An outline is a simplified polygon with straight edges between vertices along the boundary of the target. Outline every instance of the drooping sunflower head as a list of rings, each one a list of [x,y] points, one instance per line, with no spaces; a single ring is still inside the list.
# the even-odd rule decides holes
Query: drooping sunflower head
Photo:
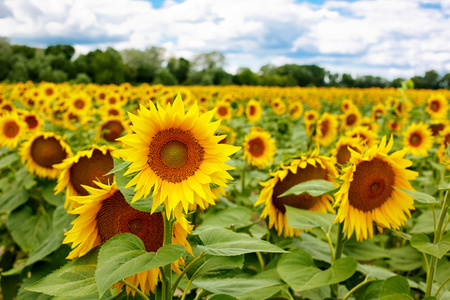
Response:
[[[409,125],[403,135],[403,144],[406,149],[414,156],[426,156],[433,145],[433,139],[432,132],[427,125],[422,122],[418,123],[418,124],[414,122]]]
[[[447,118],[449,107],[448,101],[443,94],[433,94],[428,98],[426,108],[425,106],[425,111],[429,114],[432,119],[447,119]]]
[[[287,206],[324,213],[333,212],[332,203],[332,199],[329,195],[325,195],[314,197],[306,193],[299,195],[290,195],[278,197],[289,189],[297,184],[311,180],[325,180],[333,182],[337,175],[333,160],[329,158],[318,155],[318,149],[308,157],[303,156],[298,159],[293,159],[288,166],[281,164],[279,170],[271,174],[272,177],[268,181],[260,183],[263,187],[255,206],[263,204],[264,208],[261,214],[260,218],[268,218],[268,225],[269,229],[274,227],[279,235],[283,233],[285,237],[290,236],[299,236],[300,230],[289,227],[285,213]]]
[[[168,215],[180,204],[187,213],[189,204],[197,203],[202,208],[206,202],[214,206],[215,195],[211,191],[210,183],[226,188],[226,182],[232,178],[227,171],[233,168],[224,163],[229,160],[229,156],[241,148],[220,143],[224,136],[214,135],[221,121],[210,123],[215,111],[210,111],[200,116],[199,115],[196,101],[186,114],[181,96],[177,95],[173,105],[169,104],[165,110],[158,104],[158,108],[150,101],[150,110],[141,105],[137,116],[129,113],[132,123],[131,130],[135,132],[119,138],[128,148],[117,150],[114,154],[127,161],[132,162],[125,175],[135,172],[139,172],[126,187],[135,186],[136,193],[133,199],[135,201],[150,194],[152,189],[153,205],[153,211],[164,202]]]
[[[417,173],[406,168],[412,165],[412,161],[402,158],[406,153],[405,149],[388,155],[393,145],[393,137],[387,145],[385,135],[379,145],[375,145],[362,154],[351,150],[350,164],[345,168],[341,178],[344,182],[335,196],[336,201],[335,206],[339,206],[336,222],[344,223],[344,231],[346,230],[349,238],[354,232],[358,241],[373,237],[373,221],[380,227],[399,229],[410,216],[410,210],[414,209],[413,203],[415,199],[394,188],[413,190],[409,182],[417,177]]]
[[[130,233],[139,237],[144,244],[146,251],[155,252],[163,245],[164,231],[164,223],[162,213],[150,213],[137,210],[129,205],[115,183],[110,186],[96,182],[97,187],[85,187],[89,193],[85,196],[72,196],[71,201],[77,202],[76,208],[68,212],[78,216],[72,223],[72,229],[65,233],[64,244],[72,243],[72,250],[67,258],[72,259],[83,256],[95,247],[122,233]],[[153,292],[160,276],[160,269],[152,269],[129,277],[125,280],[140,288],[145,293]],[[192,249],[186,239],[188,233],[192,228],[184,216],[175,221],[172,243],[183,245],[188,253],[192,253]],[[179,272],[178,264],[185,264],[181,258],[172,264],[172,270]],[[118,283],[113,286],[121,288],[122,284]]]
[[[336,115],[324,112],[317,122],[316,129],[316,133],[313,139],[318,142],[322,146],[329,146],[333,142],[337,135],[338,127],[338,120]]]
[[[299,101],[294,101],[290,103],[289,108],[289,115],[291,120],[299,119],[302,115],[304,110],[302,103]]]
[[[27,168],[31,174],[35,174],[40,177],[52,179],[57,177],[61,171],[53,166],[60,163],[65,159],[73,155],[69,146],[61,136],[48,132],[38,132],[30,136],[28,140],[21,145],[20,152],[22,161],[25,162],[25,168]]]
[[[113,183],[113,174],[106,175],[109,171],[113,169],[114,165],[112,156],[112,152],[115,148],[107,146],[100,146],[93,145],[91,149],[78,152],[76,155],[65,159],[62,163],[53,166],[55,168],[61,170],[55,189],[55,195],[66,189],[66,197],[64,207],[71,209],[75,203],[69,201],[71,197],[80,195],[84,196],[89,195],[83,186],[97,187],[96,186],[93,181],[98,181],[104,184]]]
[[[19,117],[16,113],[6,113],[0,116],[0,146],[2,147],[6,146],[10,149],[15,149],[21,141],[25,134],[27,126]]]
[[[278,98],[274,98],[271,102],[271,106],[274,113],[279,116],[280,115],[284,114],[286,111],[286,104],[282,99],[277,97]]]
[[[247,104],[246,108],[245,109],[245,114],[247,118],[250,123],[254,123],[258,122],[261,118],[263,112],[262,107],[260,102],[254,99],[251,99]]]
[[[232,107],[231,107],[229,102],[223,101],[217,101],[215,104],[216,112],[214,117],[216,118],[214,119],[228,121],[232,118]]]
[[[275,140],[271,138],[271,136],[269,132],[257,130],[252,130],[245,138],[243,145],[243,159],[247,160],[247,164],[253,165],[261,169],[269,166],[271,161],[273,162],[276,151],[276,147]]]

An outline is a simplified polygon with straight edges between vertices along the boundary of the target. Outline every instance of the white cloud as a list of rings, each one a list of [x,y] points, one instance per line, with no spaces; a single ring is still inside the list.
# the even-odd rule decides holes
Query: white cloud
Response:
[[[118,50],[129,48],[145,49],[150,46],[164,46],[170,55],[181,56],[190,59],[196,54],[212,51],[226,52],[229,70],[236,70],[240,67],[248,67],[257,72],[260,66],[269,63],[279,64],[290,63],[314,63],[331,70],[341,70],[346,73],[369,74],[364,72],[372,71],[387,78],[402,73],[422,75],[424,71],[434,68],[440,72],[450,72],[450,0],[396,0],[326,1],[322,4],[298,3],[294,0],[186,0],[180,3],[173,0],[166,0],[161,8],[155,9],[149,1],[129,0],[0,0],[0,6],[8,11],[0,16],[0,35],[31,45],[73,40],[77,51],[85,53],[96,48],[102,49],[111,46]]]

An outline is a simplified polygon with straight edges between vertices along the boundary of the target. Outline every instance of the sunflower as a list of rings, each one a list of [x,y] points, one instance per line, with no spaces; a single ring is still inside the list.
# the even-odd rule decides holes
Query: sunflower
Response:
[[[381,118],[386,115],[387,111],[385,106],[383,104],[379,103],[372,107],[372,116],[373,120],[377,120]]]
[[[355,137],[341,136],[336,143],[331,153],[333,157],[335,157],[337,164],[342,166],[346,165],[350,158],[351,154],[349,148],[359,153],[363,153],[364,147],[359,137]]]
[[[250,123],[255,123],[259,121],[261,119],[263,112],[260,102],[256,100],[252,99],[247,103],[245,110],[245,114],[247,118]]]
[[[127,123],[124,119],[123,117],[119,116],[115,117],[104,117],[103,121],[99,128],[99,138],[102,138],[109,142],[117,142],[117,139],[123,135],[124,133],[128,131],[129,127]]]
[[[408,126],[406,130],[403,134],[403,144],[406,149],[414,156],[426,156],[433,145],[433,138],[431,129],[429,129],[427,125],[422,122],[417,124],[414,122]]]
[[[293,120],[298,119],[302,116],[304,109],[302,103],[299,101],[293,101],[289,106],[288,113],[289,111],[290,120]]]
[[[215,197],[211,190],[210,183],[225,187],[227,180],[232,178],[226,170],[234,169],[224,163],[241,148],[220,143],[224,136],[216,136],[215,132],[221,121],[210,122],[216,110],[213,110],[199,116],[196,101],[186,114],[181,97],[178,94],[173,104],[168,104],[166,109],[149,102],[150,110],[141,105],[138,116],[128,113],[133,124],[131,128],[134,133],[130,133],[118,139],[129,148],[116,150],[115,154],[127,161],[132,162],[125,175],[135,172],[139,172],[126,186],[135,186],[136,193],[133,198],[133,202],[149,195],[152,189],[153,204],[152,211],[164,202],[168,217],[177,207],[179,203],[187,213],[189,204],[196,203],[203,208],[205,203],[214,204]]]
[[[340,105],[340,110],[344,113],[348,112],[350,110],[355,107],[355,105],[352,100],[348,99],[343,99]]]
[[[432,119],[447,119],[448,115],[448,110],[449,108],[448,101],[443,94],[433,94],[428,98],[427,102],[427,106],[425,107],[425,111],[429,114]]]
[[[269,229],[274,226],[279,236],[283,233],[285,237],[292,236],[299,236],[300,230],[289,227],[285,213],[286,211],[285,205],[307,210],[325,213],[334,211],[331,203],[332,199],[330,195],[325,195],[314,197],[306,193],[299,195],[291,195],[278,197],[293,186],[303,182],[320,179],[334,182],[333,178],[337,177],[337,172],[334,166],[334,161],[328,157],[318,156],[319,151],[318,147],[309,157],[303,156],[297,159],[293,159],[286,167],[282,163],[279,170],[271,174],[272,178],[265,182],[259,183],[263,187],[258,199],[254,205],[264,204],[264,208],[261,214],[260,218],[264,218],[268,217],[268,225]]]
[[[217,134],[221,134],[224,137],[219,143],[231,145],[234,145],[236,141],[236,138],[237,134],[234,130],[233,132],[230,127],[224,125],[220,125],[218,128],[219,133]]]
[[[115,183],[110,186],[98,182],[94,182],[100,189],[92,187],[85,187],[89,194],[85,196],[73,196],[70,201],[77,202],[77,208],[68,213],[79,216],[71,223],[73,227],[65,235],[64,244],[72,243],[72,249],[67,258],[72,259],[83,256],[95,247],[121,233],[130,233],[139,237],[143,242],[147,252],[155,252],[163,245],[164,231],[163,217],[161,213],[142,212],[131,207],[127,202]],[[147,294],[151,291],[154,292],[160,273],[160,269],[151,269],[125,278],[126,281],[140,287],[141,291]],[[183,245],[188,253],[192,254],[192,250],[186,239],[188,231],[192,229],[184,216],[174,223],[172,243]],[[181,257],[171,265],[173,271],[180,273],[178,265],[185,263]],[[113,287],[123,288],[122,283],[115,283]],[[126,293],[132,292],[127,286]]]
[[[313,110],[309,110],[304,112],[303,118],[305,125],[305,131],[308,136],[309,134],[310,136],[312,127],[319,117],[319,115],[317,111]]]
[[[22,120],[26,123],[28,132],[35,132],[40,131],[44,123],[44,121],[37,112],[31,111],[26,111],[22,116]]]
[[[336,115],[330,114],[326,112],[322,114],[322,115],[317,122],[316,129],[316,133],[313,139],[318,142],[322,146],[329,146],[334,140],[337,135],[338,124],[338,120]]]
[[[54,165],[61,163],[65,159],[73,155],[68,143],[64,142],[63,138],[53,133],[47,132],[36,132],[28,140],[21,145],[20,152],[22,162],[26,162],[25,168],[29,169],[30,173],[35,174],[40,177],[52,179],[56,178],[59,174],[60,170],[55,168]]]
[[[357,126],[347,131],[346,130],[345,135],[352,138],[359,138],[361,143],[368,146],[369,147],[373,146],[377,141],[378,134],[367,127],[363,126]]]
[[[253,165],[261,169],[262,168],[267,167],[271,164],[269,163],[274,161],[274,156],[276,153],[276,147],[275,140],[271,138],[271,136],[269,132],[257,130],[252,130],[245,138],[243,145],[243,159],[247,160],[248,164]]]
[[[94,180],[98,181],[104,184],[111,183],[114,177],[113,174],[105,176],[109,171],[113,169],[114,165],[112,156],[112,152],[116,148],[108,146],[100,146],[93,145],[91,149],[82,151],[80,151],[75,155],[65,159],[62,163],[52,166],[55,168],[61,170],[55,189],[55,195],[66,189],[66,196],[64,205],[65,209],[70,204],[70,196],[84,196],[88,195],[87,191],[81,185],[95,187]],[[72,205],[68,208],[71,209]]]
[[[280,115],[284,114],[286,111],[286,103],[280,98],[276,98],[271,101],[271,107],[274,113],[279,116]]]
[[[407,220],[406,216],[411,217],[410,210],[414,209],[414,199],[395,188],[413,190],[409,182],[417,177],[418,173],[405,168],[412,165],[411,161],[403,158],[407,150],[400,150],[388,156],[394,142],[392,137],[387,145],[385,135],[379,145],[375,145],[362,154],[351,150],[350,165],[343,169],[344,173],[341,178],[344,181],[339,190],[335,195],[336,204],[339,208],[335,222],[344,222],[343,231],[347,230],[347,236],[350,237],[354,231],[358,241],[373,237],[373,222],[382,227],[398,229]]]
[[[92,107],[92,98],[85,92],[80,92],[73,94],[68,100],[66,104],[67,106],[67,110],[77,115],[87,115],[90,111]]]
[[[362,115],[358,108],[355,106],[351,109],[346,111],[344,114],[340,116],[341,120],[341,130],[344,130],[360,125],[362,119]]]
[[[3,147],[5,146],[12,150],[15,149],[20,142],[25,133],[27,127],[25,123],[20,119],[17,113],[6,113],[0,117],[0,146]]]
[[[228,102],[224,101],[217,101],[215,104],[216,111],[214,116],[216,120],[220,120],[229,121],[232,117],[232,108]]]

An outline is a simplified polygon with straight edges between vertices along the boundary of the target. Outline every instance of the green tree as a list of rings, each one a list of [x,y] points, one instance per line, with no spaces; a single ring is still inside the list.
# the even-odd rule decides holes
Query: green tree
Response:
[[[170,72],[174,75],[180,84],[181,84],[185,83],[188,78],[189,70],[190,72],[191,65],[190,61],[187,60],[181,57],[182,58],[175,59],[177,58],[171,58],[168,63],[167,67]]]
[[[9,78],[9,74],[12,68],[13,52],[13,51],[9,42],[7,38],[0,37],[0,81],[2,81],[8,78]]]
[[[122,60],[122,57],[119,52],[109,47],[106,51],[102,52],[103,51],[96,52],[92,63],[93,73],[93,77],[96,83],[101,84],[120,84],[125,82],[125,66]]]
[[[233,83],[240,85],[259,85],[260,83],[260,77],[256,74],[252,72],[249,68],[241,68],[235,76],[233,76]]]
[[[156,74],[155,79],[153,82],[155,84],[172,85],[176,85],[179,83],[178,82],[175,76],[168,70],[164,68],[160,68]]]
[[[144,51],[133,49],[129,49],[121,51],[121,55],[124,63],[126,67],[126,77],[127,81],[138,83],[146,82],[148,83],[153,82],[158,71],[162,67],[162,63],[164,62],[165,49],[160,47],[156,47],[152,46],[154,47],[148,48]]]

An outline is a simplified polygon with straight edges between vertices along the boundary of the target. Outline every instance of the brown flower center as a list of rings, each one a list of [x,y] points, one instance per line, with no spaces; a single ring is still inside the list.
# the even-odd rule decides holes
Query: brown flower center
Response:
[[[434,112],[438,112],[440,108],[440,102],[438,100],[434,100],[432,101],[431,101],[430,105],[430,109]]]
[[[108,141],[111,142],[115,142],[116,139],[119,138],[125,129],[120,121],[115,120],[111,120],[102,125],[101,130],[103,133],[103,138]]]
[[[289,170],[287,175],[283,181],[278,181],[275,186],[273,190],[272,201],[274,205],[277,209],[283,213],[286,211],[285,206],[286,205],[302,209],[309,209],[317,204],[321,196],[314,197],[307,193],[299,195],[290,195],[278,198],[278,196],[282,194],[293,186],[306,181],[322,179],[327,181],[327,171],[318,165],[315,167],[309,164],[303,169],[298,169],[296,175]]]
[[[6,137],[10,138],[14,138],[15,137],[19,134],[20,128],[18,124],[14,121],[7,121],[4,125],[3,129],[3,133]]]
[[[251,105],[249,110],[249,114],[252,116],[256,113],[256,109],[255,106]]]
[[[248,147],[250,154],[254,157],[259,157],[262,155],[263,155],[265,149],[265,145],[261,138],[257,137],[249,141],[249,147]]]
[[[199,168],[204,158],[204,149],[190,131],[186,131],[176,128],[171,128],[169,129],[161,130],[153,137],[149,147],[150,148],[148,160],[148,163],[151,169],[161,178],[170,182],[175,183],[181,182],[189,177],[194,175]]]
[[[25,121],[27,124],[29,129],[33,129],[37,127],[38,126],[38,122],[36,116],[32,115],[30,115],[25,117]]]
[[[53,95],[54,91],[52,88],[46,88],[45,92],[47,96],[49,96]]]
[[[91,157],[89,158],[85,156],[80,158],[77,163],[73,164],[70,170],[70,181],[74,188],[79,194],[85,196],[89,194],[81,185],[86,185],[92,187],[97,187],[92,181],[97,180],[105,184],[112,183],[114,174],[112,174],[105,176],[114,166],[113,160],[109,151],[104,154],[99,150],[95,149]]]
[[[329,131],[329,125],[330,127],[329,120],[327,119],[320,123],[320,129],[322,136],[326,136]]]
[[[357,120],[357,118],[355,114],[350,114],[346,119],[346,123],[349,127],[350,126],[354,125]]]
[[[437,136],[440,131],[445,128],[444,124],[434,124],[429,126],[432,132],[433,137],[434,136]]]
[[[221,116],[226,116],[228,113],[228,109],[224,106],[220,106],[218,109],[218,114]]]
[[[152,214],[148,212],[144,212],[134,209],[128,204],[120,191],[116,191],[112,196],[102,201],[100,210],[98,212],[96,218],[97,222],[98,234],[102,243],[121,233],[131,233],[139,237],[143,242],[147,252],[155,252],[163,245],[164,231],[164,225],[161,212]]]
[[[379,207],[387,201],[392,194],[395,176],[392,167],[386,162],[379,158],[375,158],[370,161],[364,161],[359,163],[356,167],[356,169],[353,175],[353,180],[350,185],[349,192],[349,196],[348,196],[350,205],[361,211],[367,212]]]
[[[409,144],[415,147],[417,147],[421,145],[422,143],[422,135],[418,132],[413,132],[410,137],[409,140]]]
[[[52,137],[48,137],[46,140],[43,136],[36,138],[32,143],[30,153],[35,163],[45,168],[51,168],[55,164],[61,163],[67,156],[67,153],[56,138]]]
[[[341,165],[343,165],[347,164],[347,163],[351,157],[351,153],[348,148],[349,145],[341,145],[338,150],[336,155],[337,163]]]
[[[85,105],[85,104],[84,100],[80,99],[78,99],[74,102],[74,106],[78,109],[83,109]]]

